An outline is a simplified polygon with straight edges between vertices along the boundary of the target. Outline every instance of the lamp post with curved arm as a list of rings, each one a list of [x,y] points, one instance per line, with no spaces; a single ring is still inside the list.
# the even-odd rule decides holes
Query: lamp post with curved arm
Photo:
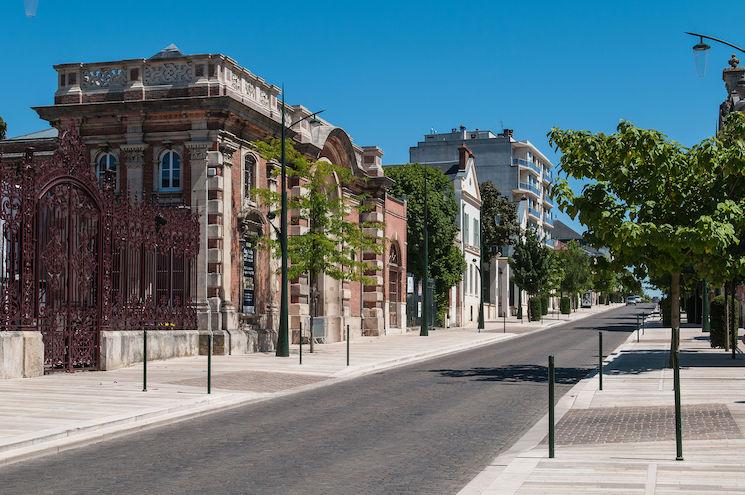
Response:
[[[699,42],[692,47],[696,69],[700,77],[704,76],[706,69],[706,57],[711,46],[704,41],[705,39],[728,46],[742,53],[745,53],[745,49],[721,39],[701,34],[700,33],[686,32],[684,33],[699,38]]]
[[[287,224],[286,155],[286,130],[307,119],[315,119],[323,110],[313,113],[287,125],[285,118],[286,111],[284,85],[282,89],[281,112],[281,150],[280,154],[281,176],[281,200],[280,237],[281,259],[281,287],[280,310],[280,320],[276,351],[276,357],[289,357],[289,327],[288,323],[289,317],[288,270],[287,235],[288,228]],[[310,329],[312,338],[313,329]]]

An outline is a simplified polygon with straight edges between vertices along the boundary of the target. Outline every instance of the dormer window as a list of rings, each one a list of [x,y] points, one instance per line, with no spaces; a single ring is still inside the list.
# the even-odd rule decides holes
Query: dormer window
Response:
[[[168,150],[161,155],[160,166],[160,191],[165,192],[177,192],[181,191],[181,160],[180,156],[176,151]]]

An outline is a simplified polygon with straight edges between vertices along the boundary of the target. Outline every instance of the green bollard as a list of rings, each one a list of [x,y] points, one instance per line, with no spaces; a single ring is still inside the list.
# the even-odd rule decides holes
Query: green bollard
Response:
[[[503,309],[503,333],[506,333],[506,310]]]
[[[211,333],[208,337],[207,350],[207,394],[211,394],[211,381],[212,359],[212,349],[213,343],[212,341],[213,337]]]
[[[302,320],[299,325],[300,325],[299,334],[299,364],[302,365],[303,361],[303,337],[302,324]]]
[[[349,366],[350,364],[350,327],[348,324],[346,327],[346,365]]]
[[[548,359],[549,402],[549,433],[548,437],[549,447],[548,445],[549,453],[549,458],[555,458],[555,418],[554,389],[555,379],[554,360],[554,356],[550,355]]]
[[[598,334],[599,341],[598,342],[598,362],[599,384],[599,390],[602,391],[603,389],[603,346],[602,342],[603,340],[602,331],[599,331]]]
[[[147,331],[145,328],[143,331],[143,392],[147,392]]]
[[[676,349],[673,353],[674,379],[675,420],[676,434],[676,460],[680,461],[684,460],[682,446],[682,419],[680,389],[679,355],[679,353]]]

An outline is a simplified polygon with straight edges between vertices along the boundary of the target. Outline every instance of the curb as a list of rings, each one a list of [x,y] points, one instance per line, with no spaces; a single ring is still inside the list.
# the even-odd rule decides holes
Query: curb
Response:
[[[31,438],[0,446],[0,465],[3,466],[51,454],[55,454],[121,437],[129,434],[169,425],[244,406],[308,391],[361,377],[376,372],[393,369],[519,338],[615,309],[620,306],[611,306],[601,311],[584,314],[572,320],[558,320],[524,333],[497,334],[500,338],[463,344],[456,346],[412,355],[350,369],[343,369],[330,376],[327,380],[260,396],[248,397],[239,393],[227,394],[168,409],[152,411],[110,419],[104,423],[89,424],[50,433],[42,437]],[[573,387],[567,394],[574,392]]]
[[[462,489],[456,495],[478,495],[485,494],[499,479],[503,472],[510,470],[509,478],[503,486],[501,492],[505,495],[514,495],[539,461],[548,458],[547,453],[540,456],[532,456],[528,459],[520,456],[536,448],[547,435],[549,418],[547,412],[515,442],[505,451],[496,457]],[[598,375],[597,368],[581,379],[556,402],[555,409],[555,425],[571,409],[579,396]],[[603,361],[604,366],[610,363],[620,355],[620,350],[636,338],[636,331],[632,331],[627,338],[605,357]],[[524,466],[515,466],[521,460],[526,461]]]

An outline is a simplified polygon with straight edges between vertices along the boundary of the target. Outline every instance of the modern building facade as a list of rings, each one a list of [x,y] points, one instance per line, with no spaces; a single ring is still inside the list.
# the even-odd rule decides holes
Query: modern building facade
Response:
[[[488,130],[469,130],[462,126],[447,133],[431,133],[424,136],[424,140],[410,148],[410,162],[437,166],[457,161],[460,147],[465,146],[474,154],[479,183],[490,181],[505,195],[511,198],[518,206],[518,220],[523,229],[533,228],[549,247],[554,247],[552,235],[554,203],[550,196],[550,188],[553,177],[553,164],[538,148],[528,141],[516,141],[510,128],[498,134]],[[488,304],[497,307],[497,314],[502,315],[504,311],[515,313],[518,298],[515,287],[510,287],[510,279],[508,259],[511,250],[505,246],[499,256],[485,263],[485,280],[491,280],[486,292]],[[527,304],[527,297],[522,297],[523,305]]]
[[[216,353],[241,353],[272,349],[279,320],[279,260],[255,241],[260,237],[274,237],[278,221],[254,193],[257,188],[279,191],[278,163],[261,158],[251,143],[280,135],[281,113],[280,89],[242,67],[229,57],[219,54],[185,55],[172,45],[148,59],[133,59],[96,63],[73,63],[54,66],[58,85],[53,104],[34,108],[56,130],[76,128],[83,139],[91,172],[99,177],[114,176],[116,195],[154,202],[160,207],[188,209],[199,215],[200,235],[195,271],[194,297],[198,303],[198,329],[214,331]],[[352,335],[378,335],[405,330],[406,204],[387,194],[392,182],[383,175],[380,147],[357,147],[345,130],[321,119],[307,119],[287,131],[288,137],[309,160],[327,160],[350,169],[356,179],[346,185],[331,177],[329,191],[347,199],[351,221],[372,220],[382,226],[371,233],[385,246],[382,252],[361,252],[358,257],[371,263],[366,282],[341,282],[324,275],[319,282],[318,323],[313,333],[329,342],[343,340],[345,327],[350,324]],[[32,146],[38,154],[52,154],[57,146],[54,129],[48,133],[0,142],[0,161],[11,168]],[[294,343],[298,341],[301,322],[308,329],[310,291],[307,276],[290,282],[290,326]],[[305,232],[309,228],[304,220],[290,211],[289,236]],[[301,105],[286,106],[287,124],[312,114]],[[294,177],[288,180],[288,195],[302,194],[303,184]],[[362,213],[359,197],[366,204]]]

